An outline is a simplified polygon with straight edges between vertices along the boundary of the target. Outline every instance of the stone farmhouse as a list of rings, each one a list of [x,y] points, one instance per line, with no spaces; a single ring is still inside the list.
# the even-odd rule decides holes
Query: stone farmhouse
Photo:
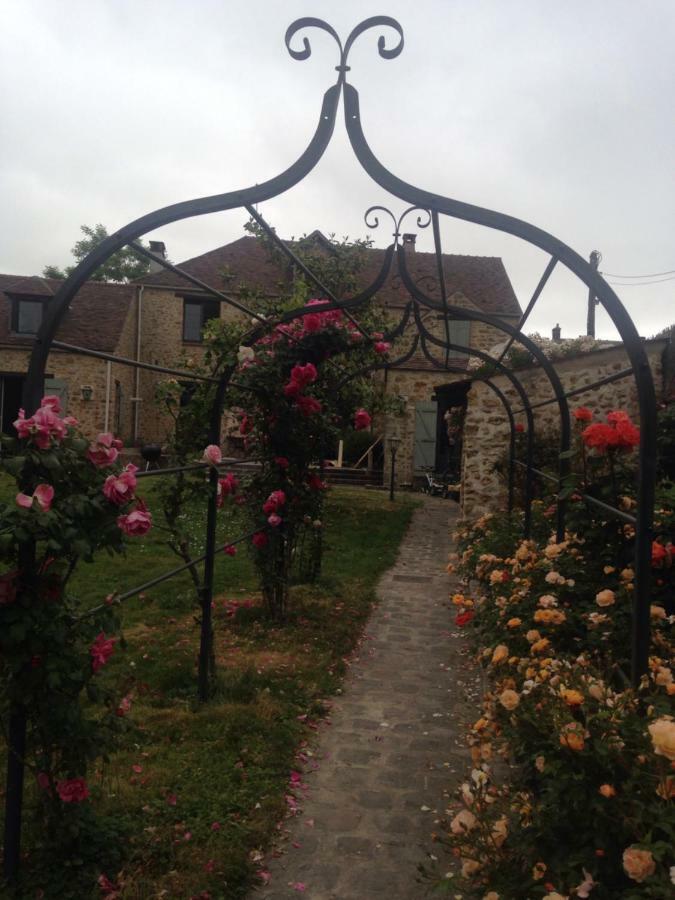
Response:
[[[503,488],[493,468],[508,444],[508,426],[494,394],[477,381],[473,384],[466,354],[450,353],[451,374],[435,368],[419,351],[406,361],[372,377],[381,379],[385,392],[398,398],[405,414],[374,423],[374,436],[399,438],[395,482],[405,485],[421,480],[426,471],[450,468],[462,483],[462,511],[469,516],[499,505]],[[75,297],[58,340],[109,354],[182,370],[202,357],[202,327],[212,318],[240,315],[227,306],[174,273],[155,265],[155,270],[134,284],[87,283]],[[87,432],[114,431],[132,446],[167,440],[172,420],[155,401],[155,388],[164,375],[103,360],[55,350],[50,354],[46,391],[59,394],[67,411],[78,418]],[[38,277],[0,275],[0,425],[9,434],[18,410],[32,339],[60,282]],[[291,270],[271,260],[267,251],[254,237],[247,236],[179,264],[182,270],[235,298],[244,285],[273,299],[291,279]],[[522,311],[500,258],[444,255],[443,265],[449,303],[493,315],[515,327]],[[628,365],[621,345],[612,344],[558,364],[566,388],[588,384]],[[490,326],[466,320],[448,322],[452,342],[487,352],[504,339],[502,334]],[[636,402],[632,379],[624,379],[578,400],[603,412],[621,405],[635,416]],[[432,297],[437,296],[435,255],[415,251],[415,235],[404,235],[410,276]],[[399,318],[409,298],[397,275],[390,276],[376,297],[394,320]],[[534,402],[552,396],[538,366],[521,374]],[[662,361],[669,345],[667,340],[648,341],[650,361],[660,393],[664,376]],[[361,288],[372,282],[381,268],[385,250],[371,248],[359,280]],[[427,310],[426,323],[435,333],[446,333],[442,315]],[[454,447],[449,435],[452,415],[463,421],[463,438]],[[232,428],[227,451],[241,453],[236,430]],[[553,406],[537,412],[537,423],[555,415]],[[497,383],[518,407],[510,387],[502,377]],[[330,243],[317,231],[311,236],[329,252]],[[151,243],[154,254],[165,256],[164,243]],[[385,480],[390,455],[385,452]]]
[[[73,301],[71,310],[58,336],[59,340],[99,351],[179,369],[202,354],[201,330],[210,318],[237,315],[228,307],[175,274],[156,266],[156,270],[134,284],[87,283]],[[164,376],[97,359],[54,350],[51,355],[46,390],[60,394],[69,412],[78,418],[86,431],[113,430],[131,444],[164,441],[171,422],[154,400],[156,383]],[[409,482],[426,467],[443,465],[446,409],[464,404],[468,384],[457,390],[453,387],[463,376],[438,372],[420,352],[384,376],[385,390],[402,398],[407,415],[393,425],[402,441],[398,459],[399,481]],[[3,431],[9,432],[18,410],[31,341],[60,282],[44,278],[0,275],[0,408]],[[243,284],[274,298],[292,274],[271,260],[265,248],[254,237],[247,236],[180,264],[180,269],[235,297]],[[500,258],[446,255],[443,261],[448,294],[454,304],[497,315],[514,326],[522,312]],[[455,320],[449,324],[452,341],[486,350],[499,340],[499,333],[481,324]],[[410,273],[433,297],[436,266],[434,254],[415,253],[415,235],[405,235]],[[393,318],[399,318],[409,298],[398,277],[390,277],[377,297]],[[385,250],[371,249],[359,280],[362,287],[374,280],[383,262]],[[455,353],[448,362],[457,369],[466,369],[467,355]],[[431,312],[431,329],[445,331],[441,317]],[[329,252],[330,243],[317,232],[312,237]],[[154,241],[153,252],[165,255],[164,244]]]

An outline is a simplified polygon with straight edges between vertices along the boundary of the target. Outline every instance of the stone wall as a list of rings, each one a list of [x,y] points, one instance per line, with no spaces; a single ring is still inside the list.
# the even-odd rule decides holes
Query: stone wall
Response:
[[[469,519],[486,512],[504,509],[506,502],[506,486],[494,470],[494,465],[506,457],[509,440],[509,426],[504,409],[498,398],[485,384],[476,381],[471,388],[464,428],[462,480],[462,514]],[[588,352],[582,356],[556,362],[556,370],[566,391],[584,386],[630,366],[623,347]],[[626,410],[637,423],[638,417],[637,395],[634,378],[630,377],[591,390],[569,400],[571,410],[581,406],[590,407],[598,418],[615,409]],[[553,393],[546,377],[538,366],[516,371],[532,405],[551,398]],[[652,340],[645,344],[658,395],[662,396],[664,386],[662,364],[666,340]],[[558,428],[559,417],[557,403],[535,410],[535,435]],[[503,375],[491,380],[508,398],[514,410],[522,405],[515,391]],[[519,414],[515,420],[526,425],[525,414]]]

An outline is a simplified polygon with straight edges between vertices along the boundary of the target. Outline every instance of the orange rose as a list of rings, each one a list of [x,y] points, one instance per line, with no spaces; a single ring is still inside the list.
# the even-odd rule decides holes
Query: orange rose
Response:
[[[596,594],[595,601],[598,606],[603,607],[607,607],[613,605],[615,602],[615,595],[613,591],[608,589],[606,589]]]
[[[515,628],[519,627],[522,623],[521,619],[517,617],[513,617],[507,621],[506,626],[508,628]]]
[[[628,877],[640,884],[653,874],[654,874],[656,866],[654,860],[650,851],[641,849],[631,846],[624,851],[623,856],[623,867]]]
[[[653,722],[648,728],[655,754],[667,757],[671,762],[675,760],[675,723],[670,716],[663,716]]]
[[[492,656],[492,663],[496,665],[501,663],[506,660],[509,656],[509,649],[505,644],[500,644],[494,649]]]
[[[565,725],[560,734],[559,739],[561,745],[576,752],[583,750],[585,746],[584,735],[584,728],[578,723],[572,722]]]
[[[509,689],[503,691],[499,698],[499,701],[506,710],[511,711],[519,705],[520,701],[520,696],[516,691]]]
[[[560,693],[562,698],[567,705],[573,707],[581,705],[584,701],[584,697],[582,693],[573,689],[562,688]]]
[[[542,638],[531,645],[531,653],[538,653],[545,652],[550,645],[550,641],[546,638]]]
[[[606,798],[610,798],[616,796],[616,789],[612,785],[608,784],[604,784],[599,787],[599,793]]]

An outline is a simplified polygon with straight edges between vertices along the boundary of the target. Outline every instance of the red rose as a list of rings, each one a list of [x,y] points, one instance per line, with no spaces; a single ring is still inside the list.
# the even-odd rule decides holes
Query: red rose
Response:
[[[76,803],[84,801],[89,797],[89,790],[85,779],[81,777],[71,779],[57,782],[56,785],[56,790],[61,800],[65,803]]]
[[[573,415],[576,420],[580,422],[591,422],[593,418],[593,414],[591,410],[585,407],[579,407],[573,411]]]
[[[363,430],[369,428],[371,424],[371,415],[364,409],[360,409],[355,413],[354,420],[354,430]]]
[[[267,545],[268,541],[267,535],[264,532],[260,531],[254,534],[252,538],[252,543],[256,548],[261,549]]]

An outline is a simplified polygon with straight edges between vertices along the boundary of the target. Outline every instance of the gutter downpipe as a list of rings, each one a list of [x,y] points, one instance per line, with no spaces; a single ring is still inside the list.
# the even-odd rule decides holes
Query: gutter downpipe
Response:
[[[131,401],[134,403],[133,424],[133,441],[134,445],[137,443],[139,430],[140,404],[140,384],[141,372],[140,368],[136,367],[135,376],[134,396]],[[144,285],[138,287],[137,308],[136,349],[136,361],[140,363],[141,359],[142,329],[142,305]]]
[[[106,385],[105,404],[104,423],[103,432],[107,433],[109,429],[110,409],[111,391],[112,369],[112,363],[109,359],[106,364]]]

